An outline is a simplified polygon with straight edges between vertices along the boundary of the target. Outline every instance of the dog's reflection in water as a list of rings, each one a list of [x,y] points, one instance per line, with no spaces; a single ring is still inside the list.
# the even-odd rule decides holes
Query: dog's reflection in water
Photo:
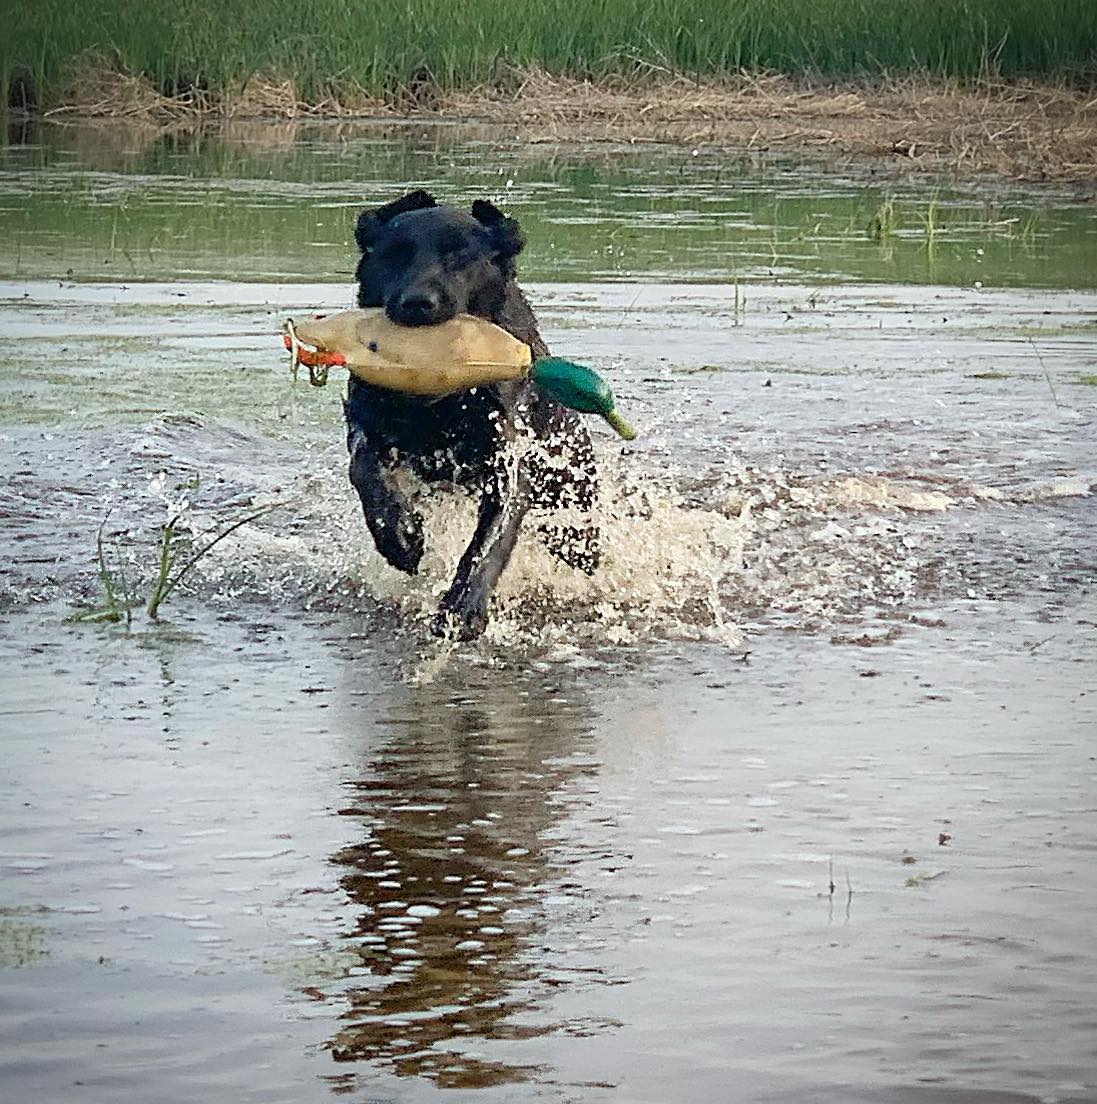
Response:
[[[371,750],[367,764],[347,786],[350,804],[340,811],[361,820],[363,840],[338,852],[331,860],[344,870],[339,882],[352,900],[358,923],[346,942],[363,969],[341,983],[351,1006],[329,1047],[337,1061],[381,1063],[401,1075],[426,1076],[442,1085],[471,1087],[525,1080],[536,1070],[465,1054],[459,1041],[528,1037],[559,1028],[513,1022],[560,982],[548,960],[538,962],[535,949],[545,941],[541,896],[567,894],[567,877],[542,842],[565,817],[579,777],[597,771],[588,755],[591,711],[580,689],[570,681],[499,671],[463,681],[459,692],[440,683],[414,689],[380,722],[389,735]]]

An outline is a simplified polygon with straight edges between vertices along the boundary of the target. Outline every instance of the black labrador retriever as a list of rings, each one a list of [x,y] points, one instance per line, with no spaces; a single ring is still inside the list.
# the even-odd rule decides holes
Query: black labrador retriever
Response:
[[[524,516],[530,509],[578,512],[581,517],[544,520],[539,531],[553,553],[568,564],[591,574],[599,559],[599,531],[590,518],[598,489],[590,438],[576,414],[560,406],[528,380],[502,383],[434,398],[408,397],[351,378],[345,407],[351,480],[360,497],[366,521],[379,552],[394,568],[415,575],[424,549],[423,519],[397,490],[390,473],[402,466],[428,482],[445,481],[480,494],[477,526],[434,621],[434,632],[471,640],[486,629],[490,596],[513,551]],[[417,191],[358,217],[355,236],[362,255],[356,270],[359,307],[383,307],[391,320],[405,326],[432,325],[464,312],[488,319],[531,346],[535,357],[547,354],[533,312],[516,282],[515,259],[525,243],[518,224],[487,201],[474,201],[470,213],[439,203],[425,191]]]

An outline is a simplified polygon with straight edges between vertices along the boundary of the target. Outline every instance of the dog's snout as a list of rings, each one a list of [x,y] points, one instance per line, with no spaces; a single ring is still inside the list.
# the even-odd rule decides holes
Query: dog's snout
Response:
[[[452,313],[447,311],[443,298],[436,290],[428,287],[417,287],[408,290],[398,297],[389,310],[390,317],[399,324],[412,326],[433,324],[448,320]]]
[[[418,289],[404,294],[400,300],[400,306],[402,310],[412,313],[419,313],[428,314],[437,310],[439,305],[439,296],[431,290]]]

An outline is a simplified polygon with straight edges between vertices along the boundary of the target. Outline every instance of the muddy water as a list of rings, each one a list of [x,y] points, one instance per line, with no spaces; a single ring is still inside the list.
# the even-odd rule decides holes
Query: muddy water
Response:
[[[610,1101],[1077,1101],[1097,1099],[1093,737],[1095,424],[1092,208],[1026,194],[950,196],[955,211],[1002,203],[1045,228],[1008,248],[985,231],[978,289],[967,269],[925,270],[941,240],[870,242],[854,224],[827,250],[785,251],[777,275],[715,276],[709,214],[672,226],[657,213],[731,202],[714,151],[648,153],[647,206],[634,204],[643,158],[608,167],[599,151],[560,149],[534,163],[509,144],[499,150],[531,234],[531,293],[552,344],[607,371],[642,438],[628,449],[598,428],[608,560],[595,580],[576,579],[525,540],[501,585],[488,638],[464,649],[438,646],[423,625],[463,543],[462,502],[431,498],[427,570],[409,585],[372,553],[343,473],[338,390],[291,385],[271,335],[284,313],[346,304],[346,283],[301,283],[294,245],[276,283],[275,246],[288,211],[304,227],[319,194],[338,218],[381,180],[485,188],[484,146],[461,141],[307,137],[274,153],[251,142],[186,148],[138,144],[126,157],[69,133],[4,153],[3,219],[24,226],[0,287],[2,482],[0,852],[0,1096],[17,1101],[605,1100]],[[162,521],[178,516],[181,549],[259,506],[278,504],[205,557],[156,622],[72,623],[73,610],[102,600],[94,557],[99,524],[114,584],[149,593]],[[118,228],[143,205],[185,238],[190,216],[252,227],[143,253],[141,279],[67,278],[47,251],[90,259],[113,204]],[[744,162],[741,189],[778,211],[795,188],[822,211],[835,195],[874,210],[873,180]],[[582,253],[616,219],[642,239],[635,271]],[[322,281],[337,274],[343,228],[324,238]]]

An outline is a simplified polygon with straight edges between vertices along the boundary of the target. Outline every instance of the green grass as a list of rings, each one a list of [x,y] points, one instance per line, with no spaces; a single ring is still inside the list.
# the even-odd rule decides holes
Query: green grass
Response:
[[[197,87],[218,91],[235,86],[254,73],[291,75],[307,98],[355,85],[373,93],[394,89],[424,64],[443,87],[466,86],[491,79],[498,58],[519,65],[540,65],[555,73],[596,78],[653,66],[698,76],[713,76],[746,68],[839,77],[915,72],[970,79],[990,71],[1006,76],[1093,75],[1097,56],[1097,4],[1089,0],[683,0],[409,0],[383,5],[356,0],[122,0],[41,0],[8,5],[5,33],[0,41],[0,74],[6,87],[19,73],[29,76],[41,100],[54,96],[76,56],[99,51],[134,72],[148,75],[161,91]]]
[[[194,567],[219,543],[245,525],[256,521],[284,503],[274,503],[260,507],[231,523],[212,536],[205,534],[200,545],[179,531],[181,513],[174,513],[159,530],[156,569],[146,607],[146,615],[153,620],[158,619],[160,608]],[[96,561],[101,593],[96,601],[79,605],[66,620],[74,623],[101,622],[132,624],[133,612],[143,601],[131,587],[125,574],[121,555],[115,550],[113,570],[109,562],[103,541],[104,520],[98,530],[96,540]]]
[[[893,199],[889,196],[882,200],[879,207],[870,220],[865,232],[871,241],[881,244],[895,236],[897,221]]]

